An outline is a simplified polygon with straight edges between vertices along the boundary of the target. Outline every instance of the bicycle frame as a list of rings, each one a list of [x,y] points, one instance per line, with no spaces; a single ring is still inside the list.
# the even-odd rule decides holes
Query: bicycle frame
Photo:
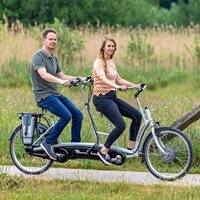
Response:
[[[141,127],[138,133],[136,140],[136,146],[134,150],[130,150],[123,148],[122,148],[118,145],[117,140],[111,148],[115,148],[120,151],[127,155],[125,156],[128,157],[135,157],[142,154],[142,144],[141,146],[143,136],[144,136],[148,127],[150,127],[156,144],[160,150],[163,154],[166,154],[165,150],[163,148],[159,143],[159,142],[155,133],[155,124],[151,116],[149,109],[146,106],[145,109],[145,113],[143,110],[139,100],[137,96],[139,95],[139,94],[144,88],[136,95],[135,94],[136,101],[138,105],[140,112],[141,112],[144,123]],[[100,145],[100,142],[99,135],[107,135],[110,133],[101,132],[97,131],[95,125],[94,120],[90,111],[89,102],[89,101],[86,97],[85,93],[85,89],[86,85],[84,84],[82,84],[81,89],[81,91],[85,107],[91,124],[93,132],[95,136],[97,145]],[[110,128],[111,129],[112,125],[110,121],[108,119],[108,125]]]
[[[144,122],[139,131],[137,135],[136,142],[136,146],[134,150],[129,150],[125,148],[123,148],[119,146],[117,141],[115,141],[115,142],[111,148],[119,151],[125,154],[127,158],[136,157],[140,155],[142,155],[142,140],[145,134],[146,134],[146,130],[150,127],[156,144],[161,152],[165,155],[166,153],[162,146],[160,144],[155,133],[155,124],[151,116],[149,109],[145,106],[145,112],[144,112],[139,100],[138,95],[135,98],[137,103]],[[97,131],[94,120],[92,114],[90,110],[89,102],[89,98],[86,98],[85,89],[86,85],[88,84],[82,84],[81,87],[81,92],[86,111],[88,115],[88,116],[96,141],[93,145],[98,147],[102,145],[100,141],[100,135],[105,135],[106,137],[109,133]],[[47,120],[48,125],[52,124],[51,125],[33,144],[32,146],[37,145],[37,144],[43,137],[49,133],[49,132],[53,127],[55,123],[54,116],[51,112],[50,117],[52,122],[50,123],[48,118],[47,118],[43,116],[42,117],[46,122]],[[110,127],[110,130],[112,130],[112,124],[107,118],[108,122],[108,126]],[[59,137],[60,142],[58,143],[61,143],[61,139]],[[41,113],[44,113],[43,109]]]
[[[163,148],[160,144],[156,135],[155,130],[155,124],[151,116],[150,111],[148,107],[145,107],[145,114],[142,108],[139,100],[137,96],[136,98],[136,101],[138,105],[140,111],[144,120],[144,124],[141,130],[140,132],[139,130],[138,137],[139,137],[137,141],[140,141],[141,140],[140,136],[142,137],[144,134],[148,126],[150,126],[152,134],[154,138],[155,142],[159,149],[163,154],[166,154],[165,150]]]
[[[154,122],[151,116],[149,109],[146,107],[143,109],[137,96],[145,89],[145,84],[141,84],[141,88],[135,93],[135,98],[144,122],[140,129],[136,139],[136,146],[133,151],[120,147],[117,141],[110,147],[109,154],[111,159],[111,163],[115,165],[123,165],[127,158],[137,157],[141,155],[149,171],[156,177],[163,180],[174,180],[183,176],[188,172],[192,165],[193,153],[192,144],[184,133],[172,127],[162,126],[157,128],[157,123]],[[10,137],[10,152],[11,158],[16,167],[26,174],[40,174],[49,169],[53,162],[45,152],[40,145],[44,138],[55,125],[54,115],[51,112],[49,117],[44,116],[44,110],[40,113],[28,113],[37,118],[37,123],[35,128],[34,137],[36,141],[33,140],[33,144],[24,144],[22,140],[23,128],[22,124],[16,127]],[[91,143],[87,142],[62,142],[58,140],[58,144],[54,144],[54,152],[56,153],[57,157],[56,161],[60,163],[68,162],[68,160],[81,159],[100,160],[98,153],[104,144],[100,142],[100,136],[103,135],[107,136],[110,133],[101,132],[97,130],[94,121],[93,116],[90,110],[89,102],[92,95],[92,78],[88,77],[86,82],[81,84],[81,91],[85,107],[96,141]],[[78,78],[74,80],[72,85],[76,86],[81,82]],[[18,113],[20,120],[26,112]],[[112,123],[108,120],[110,130],[112,130]],[[33,167],[37,161],[37,168],[33,168]],[[89,92],[86,91],[86,86],[89,87]],[[26,159],[30,159],[27,164]]]

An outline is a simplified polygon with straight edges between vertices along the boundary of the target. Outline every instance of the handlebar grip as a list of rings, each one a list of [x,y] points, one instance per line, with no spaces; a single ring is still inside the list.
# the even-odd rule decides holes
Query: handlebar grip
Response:
[[[89,83],[93,83],[94,80],[93,79],[91,76],[87,76],[86,79],[87,82]]]
[[[82,80],[78,77],[74,79],[75,80],[70,81],[70,84],[73,86],[77,86],[81,81]]]
[[[82,82],[81,78],[77,77],[71,81],[70,82],[71,86],[77,86],[81,83],[85,85],[90,84],[88,83],[93,84],[93,80],[94,81],[92,77],[91,76],[87,76],[85,80]]]
[[[141,83],[141,85],[140,85],[143,90],[146,86],[146,84],[145,83]]]
[[[147,84],[143,83],[140,85],[141,88],[137,90],[136,94],[135,92],[135,97],[136,99],[138,95],[145,89],[146,85]]]

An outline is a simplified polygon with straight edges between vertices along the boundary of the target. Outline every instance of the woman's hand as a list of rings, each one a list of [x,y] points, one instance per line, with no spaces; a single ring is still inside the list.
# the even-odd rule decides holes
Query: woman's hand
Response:
[[[87,77],[79,77],[82,83],[86,83]]]
[[[129,88],[125,85],[121,85],[119,88],[119,90],[125,91]]]
[[[138,89],[141,89],[141,84],[136,84],[136,88]]]
[[[127,88],[131,88],[129,89],[134,88],[140,89],[141,88],[141,84],[134,84],[130,86]]]

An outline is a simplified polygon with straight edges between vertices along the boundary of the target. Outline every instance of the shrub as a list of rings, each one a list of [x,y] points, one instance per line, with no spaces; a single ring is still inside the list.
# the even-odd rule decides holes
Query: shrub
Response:
[[[58,40],[59,44],[56,49],[56,52],[59,56],[59,60],[62,65],[71,64],[72,64],[77,53],[79,53],[83,48],[83,37],[81,36],[81,32],[77,29],[73,29],[69,28],[61,21],[55,18],[54,21],[54,23],[50,24],[45,24],[45,26],[35,27],[30,29],[32,33],[32,34],[37,40],[40,47],[41,45],[41,35],[42,35],[41,31],[43,31],[45,29],[53,29],[57,32],[58,36]]]
[[[23,62],[17,61],[15,57],[11,58],[8,63],[4,64],[4,65],[1,70],[0,79],[0,86],[8,86],[15,87],[25,85],[30,85],[31,82],[30,81],[29,71],[30,67],[29,68],[30,64],[27,62]]]
[[[195,46],[195,55],[197,59],[197,62],[200,63],[200,36],[195,36],[194,40]]]
[[[138,65],[143,68],[145,68],[146,64],[152,60],[152,57],[154,53],[154,49],[152,45],[151,44],[147,42],[147,34],[141,35],[140,33],[136,33],[135,35],[132,33],[131,33],[129,41],[126,48],[126,60],[129,64],[133,65]]]

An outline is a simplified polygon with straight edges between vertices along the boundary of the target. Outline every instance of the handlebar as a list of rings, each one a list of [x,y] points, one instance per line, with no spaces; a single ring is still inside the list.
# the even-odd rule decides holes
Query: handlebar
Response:
[[[84,85],[86,85],[90,83],[93,83],[93,78],[91,76],[87,76],[89,77],[85,77],[87,78],[83,81],[78,77],[73,80],[70,82],[71,86],[77,86],[81,83]]]
[[[89,77],[85,77],[87,78],[83,81],[78,77],[73,80],[70,82],[71,86],[77,86],[81,83],[82,85],[86,85],[94,83],[93,82],[93,78],[91,76],[87,76]],[[146,88],[146,84],[144,83],[143,82],[140,86],[140,88],[136,91],[135,96],[136,99],[140,93]],[[127,89],[134,89],[130,87],[130,88]]]
[[[146,84],[144,83],[143,82],[140,86],[139,90],[138,88],[135,94],[135,98],[137,98],[140,93],[146,88]],[[132,87],[128,87],[128,89],[135,89]],[[123,91],[121,89],[118,90]]]
[[[146,84],[144,83],[143,82],[140,86],[140,87],[135,94],[135,98],[137,98],[140,93],[146,88]]]
[[[78,77],[76,78],[71,81],[70,82],[71,86],[78,86],[81,81],[82,80]]]

